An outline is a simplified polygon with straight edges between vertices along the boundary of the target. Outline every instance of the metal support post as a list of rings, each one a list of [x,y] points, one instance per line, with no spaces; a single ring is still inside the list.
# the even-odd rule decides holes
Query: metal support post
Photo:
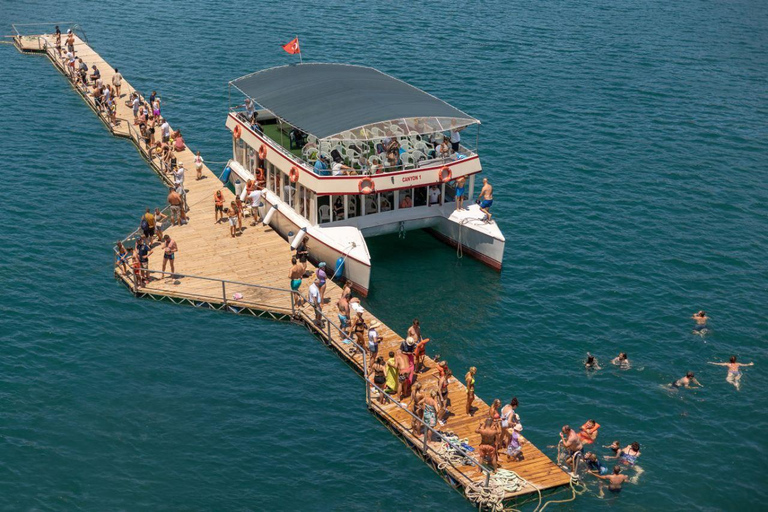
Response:
[[[223,303],[226,307],[227,303],[226,286],[226,285],[225,281],[222,281],[222,293]]]

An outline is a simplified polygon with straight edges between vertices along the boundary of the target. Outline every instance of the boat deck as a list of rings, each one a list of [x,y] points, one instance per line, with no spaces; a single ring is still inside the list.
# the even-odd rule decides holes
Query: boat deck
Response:
[[[308,305],[292,308],[288,282],[291,252],[288,243],[270,228],[261,225],[251,226],[250,218],[245,217],[243,235],[231,238],[227,224],[214,222],[213,192],[222,189],[227,203],[235,197],[206,165],[203,170],[204,179],[196,181],[193,161],[194,153],[188,148],[176,155],[187,169],[186,182],[189,221],[186,225],[168,227],[166,231],[177,243],[179,248],[175,262],[177,275],[172,278],[159,274],[145,286],[136,286],[132,277],[116,266],[115,275],[137,296],[223,310],[240,314],[248,314],[301,322],[359,373],[363,373],[363,356],[351,348],[355,346],[328,323],[322,329],[313,325],[314,313]],[[393,400],[382,406],[369,392],[361,385],[361,403],[364,396],[368,408],[392,431],[405,440],[410,447],[451,485],[460,491],[467,487],[484,485],[485,475],[476,465],[449,462],[440,453],[440,442],[425,444],[422,435],[414,435],[411,429],[412,420],[406,408],[411,400],[401,404]],[[569,485],[570,477],[529,441],[523,445],[524,460],[517,462],[501,461],[501,467],[514,472],[526,481],[518,488],[505,493],[504,500],[534,499],[540,491],[557,489]],[[473,446],[479,446],[479,435],[474,432],[480,421],[488,416],[489,406],[479,398],[475,399],[473,416],[465,415],[466,389],[455,377],[449,383],[451,414],[443,431],[450,431]],[[105,124],[113,134],[131,139],[156,173],[167,180],[157,160],[147,155],[132,124],[133,114],[125,100],[133,89],[124,79],[121,99],[118,103],[117,116],[123,120],[115,127]],[[76,39],[77,54],[90,66],[96,63],[106,83],[111,83],[113,68],[82,40]],[[57,68],[66,74],[64,66],[51,49],[40,43],[45,36],[15,39],[20,51],[44,51]],[[378,332],[385,338],[380,348],[382,354],[398,350],[402,336],[379,319],[382,325]],[[436,363],[427,357],[425,372],[418,375],[417,380],[428,391],[436,387]],[[335,317],[335,304],[343,290],[329,280],[326,295],[328,317]],[[156,248],[150,256],[149,269],[158,270],[162,267],[162,251]],[[74,86],[96,112],[94,102],[82,89]],[[452,368],[456,376],[463,376],[467,368]],[[377,318],[367,310],[364,316],[369,323]],[[300,291],[305,294],[309,283],[305,280]],[[142,211],[137,206],[137,225]]]

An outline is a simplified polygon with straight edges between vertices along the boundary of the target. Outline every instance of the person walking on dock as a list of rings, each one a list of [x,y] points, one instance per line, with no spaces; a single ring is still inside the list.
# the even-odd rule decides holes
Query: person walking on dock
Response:
[[[197,151],[194,160],[195,167],[196,173],[196,180],[200,180],[203,179],[202,172],[204,161],[200,154],[200,151]]]
[[[322,327],[322,304],[320,300],[319,281],[316,277],[311,285],[310,285],[308,294],[309,300],[310,305],[314,308],[315,313],[315,317],[314,324],[318,327]]]
[[[175,273],[175,264],[174,266],[175,254],[177,253],[178,249],[177,243],[173,240],[172,240],[170,236],[166,234],[163,239],[163,246],[164,256],[162,270],[164,273],[166,269],[166,263],[170,263],[171,276],[169,277],[173,278]]]
[[[466,406],[466,414],[472,416],[474,412],[472,406],[475,396],[475,376],[477,371],[476,367],[471,367],[465,376],[465,382],[467,395]]]
[[[182,209],[183,201],[181,197],[174,187],[169,187],[169,193],[167,197],[167,200],[170,206],[171,214],[171,224],[174,225],[181,225],[182,221]]]

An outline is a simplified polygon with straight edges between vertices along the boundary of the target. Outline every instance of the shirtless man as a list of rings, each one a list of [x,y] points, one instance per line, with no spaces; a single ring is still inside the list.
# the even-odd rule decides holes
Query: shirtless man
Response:
[[[177,244],[170,236],[166,234],[163,239],[163,250],[164,254],[162,267],[162,271],[165,272],[166,268],[166,263],[170,262],[170,266],[171,274],[170,278],[173,278],[173,274],[175,274],[175,265],[174,267],[175,254],[178,250]]]
[[[695,377],[693,372],[688,372],[685,376],[670,383],[669,387],[673,389],[684,388],[699,387],[703,387],[699,381]]]
[[[740,390],[740,381],[742,374],[739,367],[743,367],[754,366],[753,362],[747,363],[749,364],[738,363],[736,356],[731,356],[729,363],[707,362],[709,364],[728,367],[728,371],[726,379],[727,382],[735,386],[737,390]]]
[[[426,396],[422,389],[421,383],[417,382],[413,387],[411,409],[411,411],[416,418],[423,419],[424,407],[424,403]],[[421,434],[421,422],[415,419],[412,419],[411,429],[415,436]]]
[[[481,438],[481,443],[478,448],[478,452],[480,459],[480,463],[485,462],[490,464],[491,468],[495,471],[497,467],[498,457],[497,451],[495,447],[497,437],[500,433],[500,425],[491,418],[487,418],[481,422],[475,432],[480,434]]]
[[[408,358],[402,351],[398,350],[396,357],[398,367],[399,377],[400,400],[403,400],[411,395],[411,388],[412,384],[411,377],[411,366]]]
[[[613,469],[613,474],[605,476],[593,473],[592,473],[595,477],[600,479],[609,481],[608,488],[610,492],[616,493],[620,493],[622,489],[622,484],[623,484],[629,481],[629,479],[626,475],[622,475],[620,466],[616,465]]]
[[[488,178],[483,178],[483,186],[478,197],[479,206],[481,211],[487,215],[483,220],[490,222],[491,220],[491,216],[490,209],[493,203],[493,188],[488,182]]]
[[[305,265],[298,261],[295,255],[292,259],[292,266],[289,272],[290,284],[291,290],[293,291],[292,298],[296,307],[303,305],[303,300],[299,292],[299,289],[302,283],[302,278],[305,271]]]
[[[691,318],[695,320],[696,324],[693,330],[693,334],[703,335],[707,330],[707,322],[709,318],[703,310],[694,314]]]
[[[182,218],[182,206],[183,202],[181,197],[174,187],[169,187],[169,193],[167,197],[167,200],[170,206],[171,212],[171,221],[172,225],[177,225],[177,220],[179,225],[181,225]]]
[[[420,324],[418,319],[414,319],[412,325],[408,329],[407,336],[413,338],[415,342],[419,343],[422,339],[420,328]]]
[[[350,326],[350,310],[349,301],[350,295],[344,292],[337,302],[338,316],[340,324],[341,329],[349,336],[350,334],[348,330]]]
[[[465,191],[465,187],[466,179],[465,177],[461,177],[456,180],[456,192],[455,196],[456,204],[456,210],[463,210],[463,202]]]
[[[474,392],[475,390],[475,376],[477,371],[476,367],[471,367],[468,372],[465,376],[465,383],[467,395],[466,404],[466,415],[472,416],[474,412],[472,406],[475,396]]]
[[[629,362],[628,358],[627,353],[621,353],[611,361],[612,364],[618,366],[622,369],[627,369],[631,368],[630,360]]]
[[[560,435],[563,445],[568,452],[569,456],[567,461],[571,464],[572,471],[575,471],[574,464],[576,460],[576,455],[582,453],[583,445],[577,433],[567,425],[562,427]]]

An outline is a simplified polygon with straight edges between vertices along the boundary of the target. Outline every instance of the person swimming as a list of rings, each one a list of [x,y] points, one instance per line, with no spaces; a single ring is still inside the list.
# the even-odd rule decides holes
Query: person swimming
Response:
[[[618,456],[620,461],[624,464],[630,466],[634,466],[641,454],[640,450],[640,446],[638,442],[634,442],[629,445],[623,449],[619,451]]]
[[[695,334],[701,335],[705,334],[708,330],[707,322],[710,318],[706,315],[705,311],[701,310],[694,314],[691,318],[695,320],[696,324],[693,329],[692,333]]]
[[[729,363],[707,362],[709,364],[728,367],[728,372],[725,381],[735,386],[737,390],[740,390],[740,382],[742,375],[740,367],[754,366],[753,362],[747,363],[749,364],[738,363],[736,356],[731,356]]]
[[[627,369],[631,368],[631,364],[628,358],[627,353],[622,352],[615,358],[611,361],[613,365],[619,366],[622,369]]]
[[[675,389],[680,388],[703,387],[699,381],[695,378],[694,373],[689,371],[685,376],[670,383],[668,387]]]
[[[620,443],[617,439],[610,444],[611,445],[604,446],[602,447],[612,450],[613,454],[612,456],[606,456],[606,458],[617,458],[620,456],[621,448]]]
[[[602,369],[600,368],[597,358],[592,355],[588,352],[587,354],[587,358],[584,363],[584,366],[587,371],[594,371]]]
[[[587,452],[584,457],[588,472],[598,475],[606,475],[608,472],[608,468],[600,461],[595,453],[591,452]]]

